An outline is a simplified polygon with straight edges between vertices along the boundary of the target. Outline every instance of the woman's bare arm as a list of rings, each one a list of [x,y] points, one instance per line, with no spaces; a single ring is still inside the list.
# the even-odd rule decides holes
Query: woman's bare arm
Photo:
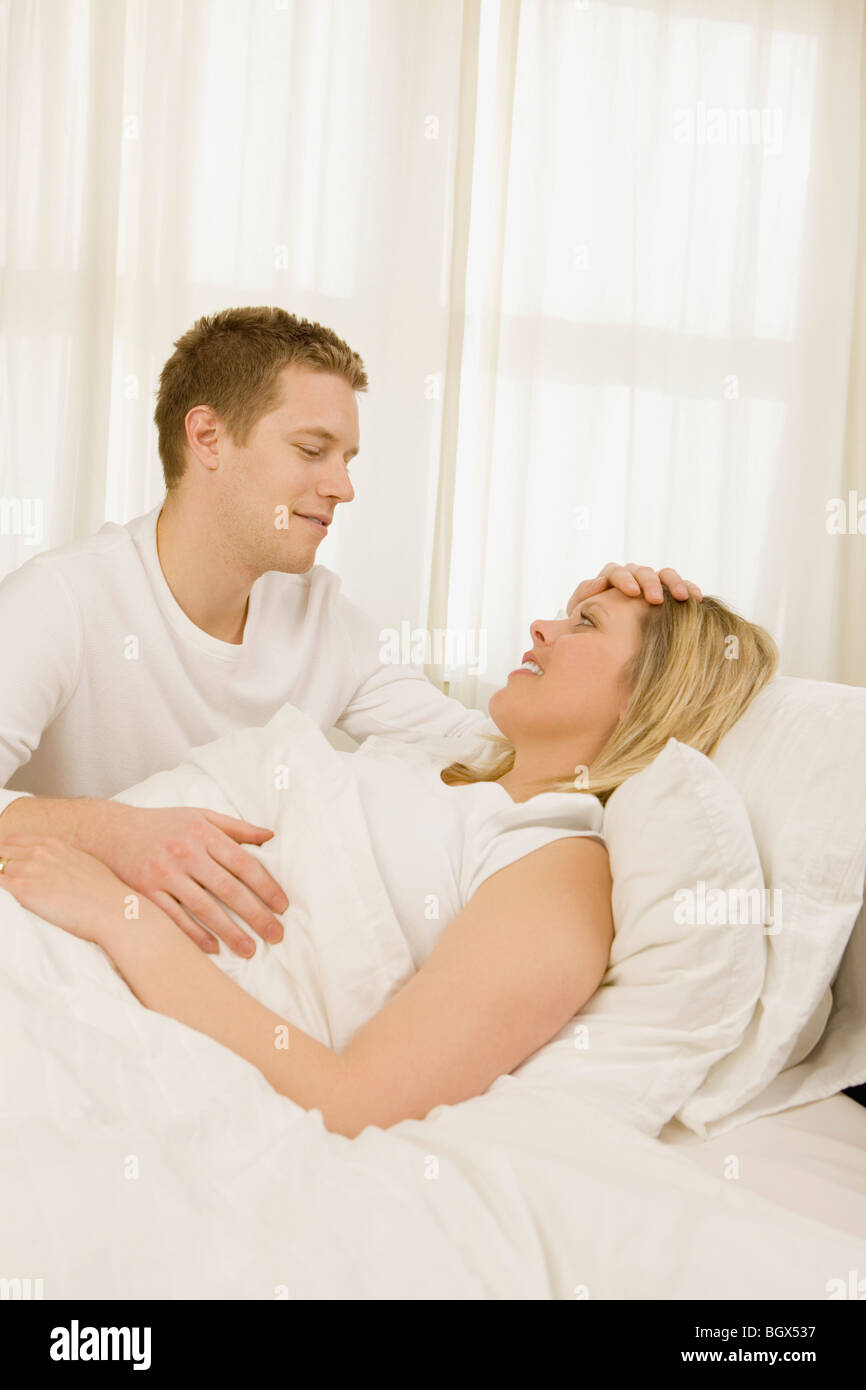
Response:
[[[406,1118],[422,1118],[436,1105],[457,1103],[481,1093],[499,1076],[512,1070],[557,1033],[595,991],[604,975],[613,933],[608,860],[605,847],[588,837],[562,839],[534,852],[490,877],[445,930],[425,965],[357,1034],[341,1055],[313,1039],[259,1003],[226,976],[148,900],[139,902],[140,917],[127,920],[124,910],[130,890],[98,860],[59,841],[18,835],[0,844],[0,854],[11,855],[0,882],[19,902],[70,932],[101,945],[144,1005],[215,1039],[255,1066],[276,1090],[308,1109],[320,1109],[326,1128],[353,1138],[369,1125],[386,1128]]]
[[[342,1055],[348,1087],[339,1110],[344,1133],[356,1134],[369,1123],[385,1128],[405,1118],[422,1118],[438,1104],[454,1104],[482,1093],[499,1076],[509,1072],[551,1039],[597,990],[606,970],[613,935],[608,854],[603,845],[587,836],[558,840],[520,859],[487,879],[445,930],[424,966],[353,1039]]]

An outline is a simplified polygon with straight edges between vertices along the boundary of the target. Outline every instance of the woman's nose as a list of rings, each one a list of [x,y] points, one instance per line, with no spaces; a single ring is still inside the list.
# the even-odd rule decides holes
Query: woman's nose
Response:
[[[554,636],[550,629],[556,625],[547,620],[535,620],[530,625],[530,633],[533,643],[537,643],[540,645],[548,645]]]
[[[555,619],[535,620],[530,625],[530,633],[532,640],[540,645],[549,645],[555,641],[560,632],[566,630],[569,625],[569,619]]]

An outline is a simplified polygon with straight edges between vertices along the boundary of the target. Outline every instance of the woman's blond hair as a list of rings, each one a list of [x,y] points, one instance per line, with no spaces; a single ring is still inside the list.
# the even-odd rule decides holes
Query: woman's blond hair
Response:
[[[641,606],[642,642],[627,674],[633,691],[622,719],[578,786],[573,779],[552,783],[543,790],[588,792],[605,803],[616,787],[648,765],[672,737],[709,756],[778,668],[779,654],[775,641],[763,627],[747,621],[715,596],[676,600],[664,584],[662,604]],[[455,762],[441,772],[442,780],[449,784],[497,780],[514,766],[515,751],[507,739],[491,735],[495,762],[482,768]]]

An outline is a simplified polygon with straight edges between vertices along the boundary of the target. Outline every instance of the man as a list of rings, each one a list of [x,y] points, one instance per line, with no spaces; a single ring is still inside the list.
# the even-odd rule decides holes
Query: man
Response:
[[[129,785],[177,764],[189,750],[234,729],[262,725],[287,701],[305,710],[325,732],[335,726],[359,741],[374,733],[396,732],[405,737],[474,735],[489,727],[487,717],[442,694],[415,668],[381,664],[377,626],[341,594],[338,577],[314,561],[338,505],[354,499],[348,468],[360,449],[356,392],[368,387],[363,362],[335,333],[277,308],[243,308],[204,317],[179,339],[161,374],[155,417],[167,492],[161,506],[124,526],[106,523],[94,537],[35,556],[0,583],[0,630],[6,655],[0,682],[0,840],[15,834],[55,835],[101,859],[123,880],[154,902],[204,950],[219,950],[216,937],[241,954],[253,954],[254,943],[225,907],[267,940],[280,940],[287,896],[244,845],[265,843],[273,831],[200,808],[139,809],[106,800]],[[661,602],[661,579],[680,599],[700,592],[671,570],[609,565],[575,591],[568,607],[608,586]]]

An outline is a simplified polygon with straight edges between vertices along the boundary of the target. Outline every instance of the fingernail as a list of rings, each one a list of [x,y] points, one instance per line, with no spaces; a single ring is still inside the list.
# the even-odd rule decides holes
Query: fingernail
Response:
[[[283,934],[280,928],[275,926],[268,929],[266,933],[266,940],[272,943],[276,943],[281,940]]]
[[[281,897],[276,895],[272,900],[272,907],[278,912],[283,912],[287,910],[288,906],[288,900],[284,895]]]

